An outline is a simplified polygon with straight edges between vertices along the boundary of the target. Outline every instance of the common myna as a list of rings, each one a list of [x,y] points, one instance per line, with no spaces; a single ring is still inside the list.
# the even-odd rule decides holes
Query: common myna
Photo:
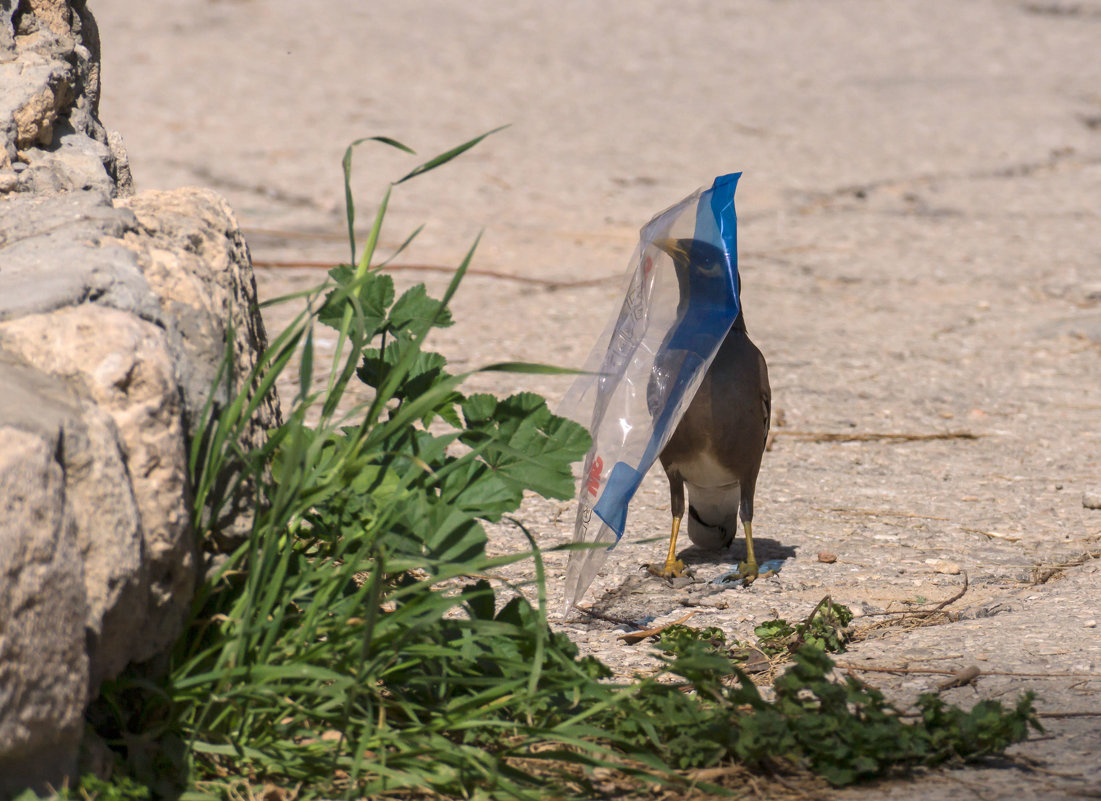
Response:
[[[648,565],[649,572],[662,577],[682,576],[685,566],[676,557],[676,543],[685,507],[684,488],[688,486],[688,536],[695,545],[708,549],[728,548],[736,534],[739,510],[745,527],[747,559],[738,565],[740,576],[751,582],[758,573],[751,532],[754,491],[769,428],[771,395],[765,359],[747,335],[744,318],[740,310],[681,420],[659,456],[670,483],[672,532],[665,565]],[[696,239],[665,239],[656,244],[673,258],[680,290],[680,313],[686,313],[690,294],[695,304],[707,290],[712,277],[723,269],[724,257],[720,249]],[[676,370],[656,363],[648,387],[648,404],[653,412],[660,405],[665,377]]]

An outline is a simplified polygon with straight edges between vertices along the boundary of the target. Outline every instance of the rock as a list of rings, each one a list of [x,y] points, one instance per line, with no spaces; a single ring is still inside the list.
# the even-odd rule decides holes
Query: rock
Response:
[[[247,248],[231,210],[218,195],[196,189],[131,197],[129,170],[119,136],[107,133],[97,119],[99,35],[82,1],[39,0],[0,7],[0,435],[0,734],[0,799],[29,787],[41,791],[75,777],[86,706],[101,684],[128,666],[160,657],[178,637],[200,574],[199,546],[214,552],[232,549],[250,530],[251,486],[242,486],[209,527],[214,533],[205,543],[195,543],[187,454],[232,330],[237,392],[266,345]],[[261,444],[266,430],[280,422],[275,397],[265,399],[241,443],[247,449]],[[216,410],[228,402],[230,392],[223,385],[214,396]]]
[[[1082,502],[1083,506],[1088,509],[1101,509],[1101,490],[1088,490],[1083,493]]]
[[[181,404],[173,362],[164,330],[126,312],[87,303],[46,314],[30,315],[0,324],[0,346],[46,372],[64,379],[111,417],[122,441],[133,497],[139,511],[150,595],[146,604],[126,611],[136,628],[122,663],[147,660],[173,643],[189,603],[197,569],[190,524],[187,467]],[[95,505],[109,506],[112,498],[100,496]]]
[[[943,560],[931,559],[927,559],[925,563],[929,564],[934,573],[949,575],[959,575],[961,571],[960,566],[953,562]]]
[[[158,297],[172,351],[182,355],[177,364],[184,401],[185,423],[191,431],[198,422],[197,415],[208,398],[223,352],[230,323],[234,334],[235,370],[246,376],[267,344],[262,320],[255,310],[256,289],[249,253],[231,208],[217,193],[200,189],[183,189],[172,192],[150,192],[119,201],[115,206],[133,212],[137,227],[121,236],[120,243],[134,253],[143,276]],[[214,522],[214,546],[219,550],[231,549],[243,541],[251,527],[252,483],[246,482],[222,511],[221,519]],[[262,441],[265,430],[276,425],[281,415],[275,396],[266,398],[245,433],[245,441],[255,446]],[[215,398],[215,410],[229,402],[222,386]]]
[[[818,553],[817,558],[820,563],[831,564],[835,563],[837,560],[837,555],[830,552],[822,551]]]
[[[68,432],[78,425],[78,414],[65,386],[29,369],[14,365],[0,352],[0,510],[5,525],[0,526],[0,698],[0,794],[9,793],[27,785],[66,777],[75,767],[85,705],[88,699],[88,661],[84,640],[86,611],[83,568],[72,509],[66,506],[65,470],[58,460]],[[34,415],[23,417],[24,400],[34,400]]]
[[[93,191],[77,191],[54,197],[40,197],[22,194],[4,198],[0,218],[0,245],[4,245],[4,268],[0,278],[4,290],[0,295],[0,320],[31,314],[47,312],[88,301],[131,313],[156,324],[162,324],[159,301],[141,272],[134,254],[113,241],[136,227],[136,220],[126,208],[114,208],[108,195]]]

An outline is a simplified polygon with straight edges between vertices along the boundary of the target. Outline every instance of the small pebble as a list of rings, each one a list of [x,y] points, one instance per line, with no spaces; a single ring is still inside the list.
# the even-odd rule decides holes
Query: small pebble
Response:
[[[934,573],[949,575],[959,575],[961,571],[960,567],[957,563],[940,560],[926,560],[927,563],[930,564]]]
[[[837,556],[833,553],[825,551],[819,551],[817,557],[819,562],[829,564],[834,564],[837,560]]]
[[[1097,626],[1097,622],[1095,619],[1091,619],[1084,622],[1084,626],[1088,628],[1094,628]]]
[[[1101,491],[1092,490],[1088,490],[1083,493],[1082,503],[1084,507],[1090,509],[1101,509]]]

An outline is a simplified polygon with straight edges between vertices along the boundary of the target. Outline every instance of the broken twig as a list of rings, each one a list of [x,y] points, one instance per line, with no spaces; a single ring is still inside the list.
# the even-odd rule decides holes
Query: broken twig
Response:
[[[982,671],[976,666],[971,665],[958,671],[945,681],[940,682],[937,686],[938,691],[944,691],[950,689],[967,685],[971,683],[981,675]]]
[[[820,442],[849,442],[853,441],[888,442],[905,442],[960,439],[974,440],[986,435],[965,431],[922,433],[826,432],[796,431],[792,430],[779,430],[775,432],[778,437],[787,437],[803,441]]]
[[[541,286],[551,290],[590,287],[617,280],[619,276],[610,276],[572,280],[555,280],[475,268],[469,268],[466,274]],[[334,262],[322,261],[290,260],[253,260],[253,266],[261,268],[292,269],[297,268],[329,270],[336,266]],[[446,274],[454,274],[457,269],[447,266],[423,264],[388,264],[383,269],[387,272],[406,271],[436,272]]]
[[[959,591],[949,598],[930,608],[901,610],[867,613],[863,616],[870,617],[913,616],[928,616],[943,611],[946,607],[962,598],[967,591],[969,586],[969,582],[967,573],[963,571],[963,585]]]
[[[672,622],[640,631],[626,633],[619,635],[618,639],[622,640],[625,644],[634,645],[643,640],[657,635],[670,626],[684,623],[698,612],[694,610]]]
[[[637,622],[627,619],[597,611],[592,609],[575,606],[576,610],[591,618],[618,625],[628,626],[636,630],[642,628]]]
[[[952,676],[957,675],[958,671],[930,668],[924,668],[901,666],[864,666],[838,663],[834,666],[840,670],[867,672],[906,674],[922,674]],[[982,671],[982,675],[1025,678],[1084,678],[1101,679],[1100,674],[1062,672],[1038,673],[988,670]]]

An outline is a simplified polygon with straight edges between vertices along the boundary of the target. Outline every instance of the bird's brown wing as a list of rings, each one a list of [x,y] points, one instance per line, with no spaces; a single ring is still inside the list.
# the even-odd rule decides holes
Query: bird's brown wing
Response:
[[[763,447],[766,443],[770,429],[771,409],[771,390],[768,376],[767,367],[764,356],[758,350],[758,356],[760,364],[760,393],[764,423],[764,432]]]

